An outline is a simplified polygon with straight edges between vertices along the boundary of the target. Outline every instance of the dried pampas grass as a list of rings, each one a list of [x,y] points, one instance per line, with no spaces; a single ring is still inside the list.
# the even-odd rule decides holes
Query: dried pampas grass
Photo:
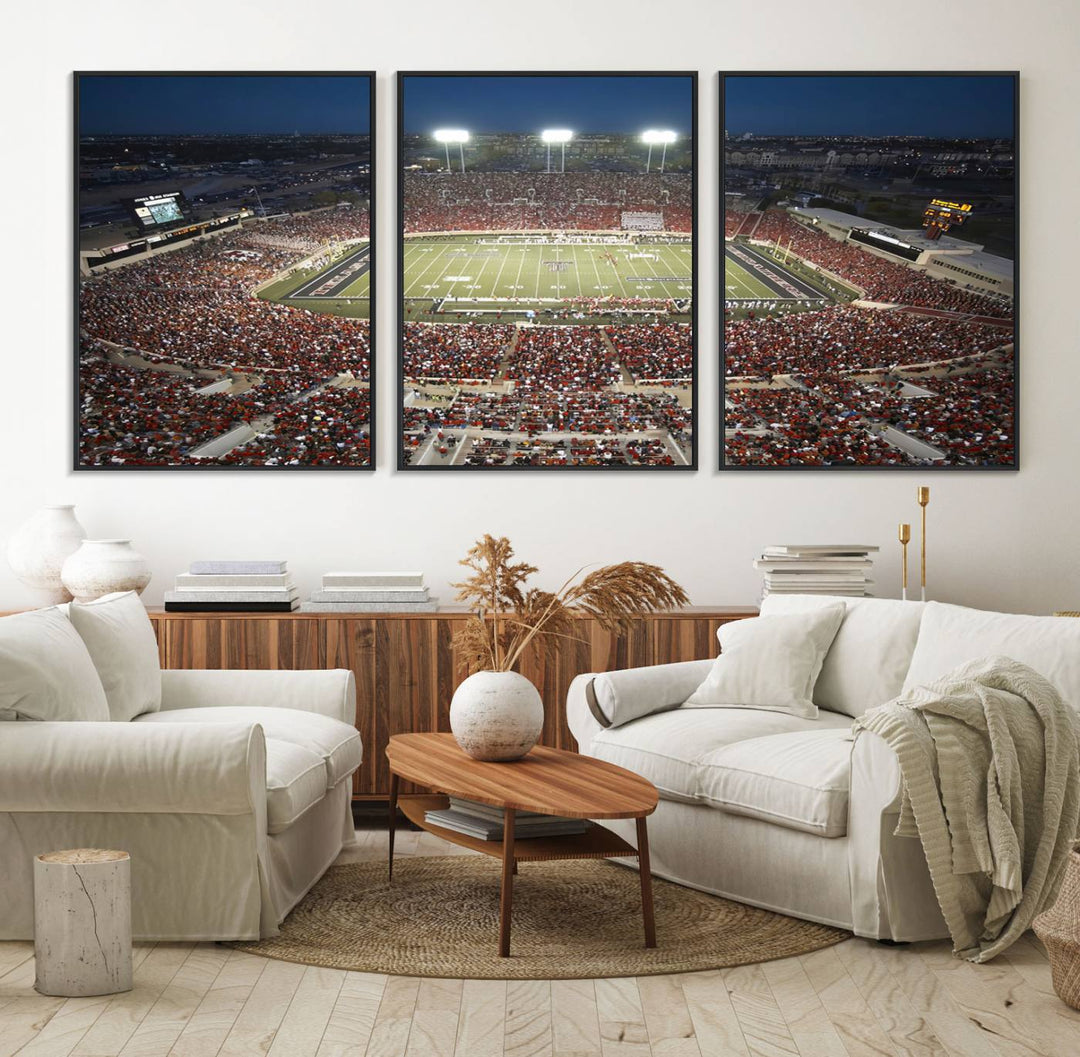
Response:
[[[453,640],[470,670],[511,670],[528,644],[538,637],[557,649],[563,638],[575,639],[573,620],[577,612],[595,619],[606,630],[617,633],[626,632],[632,619],[641,613],[682,607],[688,600],[684,590],[659,567],[644,562],[624,562],[600,568],[580,577],[580,569],[554,593],[526,587],[526,581],[538,571],[533,565],[513,562],[514,552],[508,538],[485,535],[473,546],[460,564],[473,571],[471,576],[455,586],[458,600],[468,602],[474,612]]]

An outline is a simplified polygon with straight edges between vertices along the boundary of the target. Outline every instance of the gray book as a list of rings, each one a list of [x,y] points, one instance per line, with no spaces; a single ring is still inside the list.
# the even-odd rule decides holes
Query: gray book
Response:
[[[287,561],[283,560],[203,560],[192,562],[189,569],[190,573],[200,575],[208,574],[214,575],[245,574],[243,575],[280,574],[286,571]]]
[[[379,589],[347,588],[324,589],[312,591],[310,601],[315,602],[394,603],[421,603],[429,601],[429,593],[427,588],[418,589],[396,588]]]
[[[408,588],[419,589],[423,587],[423,572],[346,572],[330,572],[323,575],[322,584],[323,589],[332,589],[353,587],[358,588]]]
[[[176,576],[175,585],[176,590],[193,589],[211,589],[234,588],[241,589],[286,588],[295,586],[289,573],[258,574],[203,574],[181,573]]]
[[[227,589],[190,591],[186,590],[166,591],[164,598],[166,602],[290,602],[299,598],[299,591],[295,587],[283,589],[266,589],[247,591]]]
[[[357,613],[434,612],[437,608],[437,599],[432,599],[426,602],[408,603],[386,602],[328,602],[310,601],[302,603],[300,607],[301,612],[318,613]]]

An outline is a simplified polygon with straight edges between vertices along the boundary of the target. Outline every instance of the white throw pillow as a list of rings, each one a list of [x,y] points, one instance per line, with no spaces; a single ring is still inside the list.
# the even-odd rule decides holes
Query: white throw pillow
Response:
[[[845,616],[824,661],[813,695],[817,707],[856,717],[900,694],[914,651],[924,607],[921,602],[874,598],[844,598],[837,596],[769,594],[761,604],[761,616],[811,611],[839,603],[845,605]]]
[[[813,690],[827,652],[846,612],[842,603],[809,612],[760,617],[730,622],[721,626],[717,633],[722,651],[705,680],[685,703],[683,707],[740,707],[784,712],[806,718],[816,718],[819,712],[813,701]]]
[[[0,618],[0,716],[6,719],[55,721],[66,720],[109,721],[109,707],[102,684],[86,647],[68,619],[58,609],[52,607]]]
[[[137,594],[132,591],[112,595],[87,603],[72,602],[69,607],[69,619],[88,650],[105,691],[111,718],[116,721],[129,721],[139,714],[159,711],[161,700],[161,679],[158,646],[151,622]]]

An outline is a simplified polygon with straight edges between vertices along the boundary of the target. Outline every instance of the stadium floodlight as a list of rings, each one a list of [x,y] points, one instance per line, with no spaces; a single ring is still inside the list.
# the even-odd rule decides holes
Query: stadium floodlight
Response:
[[[670,130],[646,130],[641,137],[642,141],[648,145],[649,149],[647,164],[647,172],[651,171],[651,160],[653,147],[658,144],[662,145],[662,156],[659,171],[663,172],[666,159],[666,151],[669,144],[674,143],[677,139],[677,133]]]
[[[565,146],[573,137],[573,131],[566,129],[545,129],[540,133],[540,138],[547,146],[547,172],[551,172],[551,144],[558,144],[561,149],[561,172],[565,172]]]
[[[436,129],[433,134],[434,139],[444,145],[446,152],[447,171],[450,171],[451,167],[449,151],[449,145],[454,144],[459,145],[461,172],[465,173],[465,167],[463,149],[463,143],[470,141],[470,134],[468,130],[460,129]]]

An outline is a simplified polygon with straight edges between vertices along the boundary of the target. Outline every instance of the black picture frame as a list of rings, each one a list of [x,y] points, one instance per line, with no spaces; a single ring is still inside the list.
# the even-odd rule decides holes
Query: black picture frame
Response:
[[[155,472],[159,471],[246,472],[370,472],[376,470],[377,411],[376,366],[377,302],[377,181],[376,114],[377,76],[374,70],[78,70],[72,74],[73,113],[72,132],[72,261],[73,265],[72,400],[73,415],[71,444],[72,464],[74,472]],[[369,162],[367,264],[369,312],[368,421],[368,461],[358,465],[301,464],[297,465],[235,464],[210,461],[196,463],[158,464],[127,463],[90,464],[83,461],[80,448],[81,426],[80,365],[80,293],[83,276],[80,265],[80,88],[87,78],[126,78],[334,78],[366,80],[368,85]]]
[[[720,72],[718,79],[720,145],[719,150],[719,219],[720,245],[719,260],[721,351],[719,377],[719,470],[727,472],[801,472],[805,471],[924,472],[970,471],[1013,472],[1020,468],[1021,435],[1019,349],[1019,322],[1021,313],[1020,196],[1020,71],[977,70],[945,71],[930,70],[898,71],[887,70],[811,71],[750,70]],[[727,368],[726,198],[727,182],[727,115],[726,96],[727,82],[737,78],[824,78],[863,78],[878,77],[901,78],[996,78],[1009,80],[1011,84],[1013,177],[1012,186],[1013,211],[1012,224],[1012,352],[1011,361],[1013,396],[1011,431],[1011,458],[1007,461],[988,463],[925,462],[898,465],[845,463],[764,465],[733,462],[728,458],[726,428]],[[888,221],[867,220],[888,227]]]
[[[395,392],[397,405],[396,468],[403,472],[492,472],[501,474],[519,472],[544,472],[585,473],[602,471],[643,473],[667,471],[695,472],[699,466],[699,318],[698,307],[699,219],[698,204],[699,176],[698,73],[692,70],[659,70],[637,71],[615,70],[505,71],[496,70],[480,71],[414,70],[397,72],[397,142],[396,155],[398,279],[397,320],[398,352],[396,360],[397,382]],[[692,331],[693,368],[690,388],[691,408],[691,452],[685,465],[636,465],[621,463],[606,465],[504,465],[498,466],[466,465],[448,466],[416,464],[406,460],[404,451],[405,419],[405,327],[406,323],[404,270],[405,266],[405,91],[408,78],[615,78],[686,77],[690,83],[692,156],[690,173],[692,205],[691,244],[691,303],[690,320]]]

